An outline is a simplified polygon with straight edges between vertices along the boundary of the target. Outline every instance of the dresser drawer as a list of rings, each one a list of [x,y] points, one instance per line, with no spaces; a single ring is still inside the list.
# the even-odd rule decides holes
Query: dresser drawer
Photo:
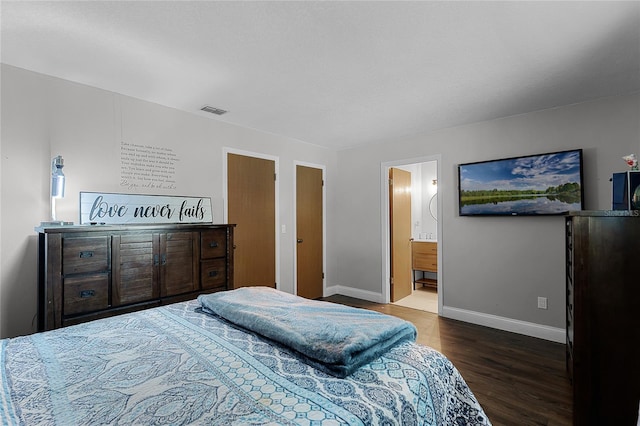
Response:
[[[63,257],[62,262],[63,275],[80,273],[101,272],[109,270],[109,239],[106,235],[102,237],[88,237],[64,238],[62,242]]]
[[[433,242],[426,242],[414,241],[412,245],[412,249],[417,253],[426,254],[437,254],[437,243]]]
[[[201,285],[202,289],[210,289],[225,286],[226,284],[226,263],[225,259],[217,259],[213,260],[203,261],[201,264]]]
[[[437,256],[432,254],[415,254],[413,258],[413,266],[412,266],[414,270],[429,271],[437,272]]]
[[[227,236],[226,229],[215,229],[201,232],[201,259],[209,259],[221,257],[225,257],[226,253],[226,238]]]
[[[64,302],[63,311],[63,316],[73,315],[92,312],[108,308],[109,306],[108,294],[109,284],[109,274],[100,274],[98,275],[66,278],[64,281],[63,298]]]

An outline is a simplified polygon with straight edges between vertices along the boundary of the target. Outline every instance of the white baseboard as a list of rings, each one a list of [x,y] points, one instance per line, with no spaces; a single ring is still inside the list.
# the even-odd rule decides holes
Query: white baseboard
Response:
[[[538,338],[559,343],[566,343],[566,332],[564,328],[552,327],[484,313],[451,307],[444,306],[440,315],[444,317],[479,325]],[[325,298],[337,294],[369,301],[377,303],[383,303],[383,299],[382,294],[338,285],[325,288]]]
[[[337,285],[325,288],[325,297],[328,297],[337,294],[360,299],[377,303],[383,303],[383,299],[381,294],[379,293],[363,290]]]
[[[566,343],[566,332],[564,328],[553,327],[488,314],[445,306],[442,310],[441,316],[480,325],[534,337],[559,343]]]

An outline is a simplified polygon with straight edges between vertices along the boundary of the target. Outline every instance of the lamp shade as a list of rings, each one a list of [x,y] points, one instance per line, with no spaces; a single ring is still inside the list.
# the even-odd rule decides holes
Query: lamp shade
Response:
[[[51,192],[51,198],[63,198],[65,191],[65,177],[61,169],[64,167],[64,161],[61,155],[59,155],[52,159],[52,169]]]

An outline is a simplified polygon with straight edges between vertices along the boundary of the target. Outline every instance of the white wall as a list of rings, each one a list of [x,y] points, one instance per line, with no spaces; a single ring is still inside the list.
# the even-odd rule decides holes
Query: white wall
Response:
[[[429,205],[437,191],[437,186],[433,185],[432,181],[437,178],[437,161],[427,161],[429,162],[407,164],[394,167],[411,173],[411,196],[412,238],[416,240],[421,239],[437,239],[437,222],[430,212]],[[426,233],[427,237],[421,236]],[[438,205],[435,203],[433,209]]]
[[[279,222],[287,227],[287,234],[280,234],[280,289],[293,292],[294,247],[295,243],[293,194],[294,162],[299,161],[326,166],[327,206],[334,205],[332,187],[335,183],[336,152],[288,138],[226,124],[218,120],[184,112],[105,91],[26,71],[2,64],[2,99],[1,183],[0,284],[0,336],[5,337],[28,333],[35,329],[37,273],[36,269],[37,237],[33,228],[44,220],[49,220],[49,186],[51,157],[60,154],[64,156],[67,181],[66,197],[56,203],[58,220],[79,222],[79,191],[88,191],[200,196],[212,198],[214,222],[223,222],[223,147],[275,156],[279,158]],[[177,188],[173,190],[140,189],[131,191],[120,185],[120,141],[139,144],[171,148],[180,160],[176,167]],[[334,262],[328,257],[326,275],[328,283],[334,276]],[[327,240],[329,246],[334,237],[328,225]],[[327,209],[327,220],[330,224],[335,213]]]
[[[381,212],[380,163],[441,154],[439,190],[442,196],[442,234],[438,238],[442,253],[442,281],[444,314],[481,323],[509,322],[515,327],[551,329],[551,334],[558,337],[564,328],[565,305],[564,224],[563,217],[459,217],[457,213],[457,164],[485,160],[577,148],[584,148],[586,209],[611,209],[610,177],[612,173],[626,169],[622,156],[631,153],[640,153],[640,95],[636,93],[448,129],[381,144],[341,151],[338,160],[338,191],[336,199],[341,208],[336,224],[336,234],[341,237],[336,241],[337,285],[349,288],[350,294],[376,296],[382,294],[381,259]],[[548,297],[548,310],[537,309],[537,296]]]
[[[420,233],[427,234],[428,239],[437,239],[437,161],[430,161],[429,162],[421,163],[420,166],[422,180],[421,193],[421,202]],[[436,186],[432,183],[436,179]],[[424,238],[419,236],[413,238]]]
[[[564,255],[563,218],[559,217],[476,218],[456,216],[456,164],[574,148],[584,148],[586,201],[587,209],[610,209],[610,173],[626,170],[620,157],[633,152],[640,155],[640,93],[452,128],[382,144],[334,152],[291,139],[239,127],[97,89],[2,65],[1,98],[2,127],[0,189],[0,336],[5,337],[32,332],[36,306],[36,236],[33,227],[49,216],[48,180],[51,157],[63,154],[68,181],[66,198],[58,203],[58,219],[78,221],[78,191],[128,192],[119,183],[119,148],[121,140],[171,147],[182,160],[177,170],[178,187],[167,195],[191,195],[212,197],[214,220],[222,220],[222,158],[223,146],[280,157],[280,224],[293,224],[293,162],[300,161],[327,166],[327,288],[374,300],[382,295],[381,163],[440,154],[440,179],[442,235],[438,235],[441,257],[444,315],[463,317],[481,323],[487,316],[557,329],[564,328]],[[287,225],[288,233],[280,236],[281,289],[292,291],[295,236]],[[536,296],[548,297],[549,310],[537,310]]]

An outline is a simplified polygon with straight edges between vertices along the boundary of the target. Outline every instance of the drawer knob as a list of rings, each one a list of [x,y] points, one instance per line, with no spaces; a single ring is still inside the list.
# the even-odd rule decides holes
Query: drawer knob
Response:
[[[209,243],[209,247],[211,248],[215,248],[218,247],[218,243],[215,241],[213,241]]]
[[[83,298],[87,298],[95,296],[95,291],[93,290],[84,290],[80,292],[80,297]]]
[[[82,258],[89,258],[93,257],[94,252],[92,251],[82,251],[79,253],[79,257]]]
[[[212,271],[209,271],[209,277],[216,277],[218,275],[218,271],[214,271],[216,270]]]

